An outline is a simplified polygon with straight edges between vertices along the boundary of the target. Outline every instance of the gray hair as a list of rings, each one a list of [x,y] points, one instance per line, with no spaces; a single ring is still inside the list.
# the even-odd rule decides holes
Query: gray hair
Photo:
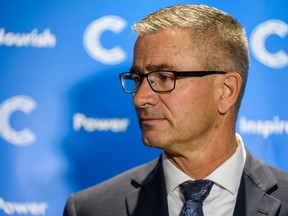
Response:
[[[245,30],[238,21],[228,14],[213,7],[195,4],[185,4],[181,5],[173,6],[161,9],[149,15],[137,23],[133,26],[139,37],[156,32],[164,31],[165,29],[174,28],[180,28],[185,30],[191,34],[191,43],[188,43],[197,50],[194,57],[201,63],[205,70],[218,70],[230,72],[234,71],[240,74],[242,79],[242,85],[240,94],[236,106],[237,113],[239,110],[245,87],[249,68],[249,61],[248,44]]]

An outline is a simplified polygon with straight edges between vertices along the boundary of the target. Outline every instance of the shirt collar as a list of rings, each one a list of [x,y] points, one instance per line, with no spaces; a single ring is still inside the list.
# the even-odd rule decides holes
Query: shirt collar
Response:
[[[235,195],[237,192],[239,187],[244,166],[246,158],[246,153],[242,139],[240,135],[236,133],[236,137],[238,144],[238,146],[234,154],[226,161],[209,175],[205,179],[211,180],[220,187],[226,190]],[[192,178],[183,172],[179,169],[172,163],[170,161],[164,153],[162,158],[163,162],[163,168],[165,179],[167,192],[168,194],[177,188],[182,182],[189,180],[193,180]]]

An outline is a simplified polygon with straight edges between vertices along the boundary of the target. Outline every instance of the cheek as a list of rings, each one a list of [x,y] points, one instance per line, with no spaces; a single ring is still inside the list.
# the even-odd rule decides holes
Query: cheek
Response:
[[[192,121],[196,123],[199,121],[205,121],[209,120],[209,116],[214,114],[212,113],[216,110],[214,94],[212,88],[207,88],[207,85],[205,86],[198,85],[198,88],[190,88],[190,90],[187,88],[183,90],[180,94],[173,96],[175,99],[171,107],[171,111],[172,115],[178,119],[183,122]]]

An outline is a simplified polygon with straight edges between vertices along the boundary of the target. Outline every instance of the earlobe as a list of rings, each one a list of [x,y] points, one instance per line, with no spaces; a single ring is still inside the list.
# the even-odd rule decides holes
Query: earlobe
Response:
[[[241,90],[242,80],[241,75],[235,72],[230,72],[226,74],[222,83],[222,93],[219,99],[218,104],[218,109],[219,113],[224,114],[228,112],[231,108],[235,107],[236,102],[238,98],[240,90]]]

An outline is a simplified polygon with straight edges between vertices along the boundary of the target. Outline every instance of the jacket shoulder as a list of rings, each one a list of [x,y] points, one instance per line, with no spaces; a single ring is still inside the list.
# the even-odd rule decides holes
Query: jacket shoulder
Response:
[[[134,179],[141,183],[141,182],[145,180],[157,165],[157,159],[147,163],[133,168],[117,175],[103,182],[89,188],[88,188],[76,193],[77,195],[81,197],[83,195],[86,197],[91,194],[91,195],[95,195],[95,193],[100,193],[107,194],[107,192],[111,191],[112,188],[114,194],[116,192],[122,193],[126,191],[127,193],[129,190],[129,188],[133,189],[138,186],[137,185],[133,184],[133,181],[131,186],[131,181]]]
[[[86,189],[82,190],[71,195],[68,200],[66,205],[64,215],[95,215],[96,211],[98,215],[126,215],[126,208],[125,203],[126,195],[135,190],[144,182],[147,180],[153,171],[157,166],[157,161],[160,159],[156,159],[152,161],[142,165],[136,167],[124,172],[101,183]],[[74,212],[73,214],[67,212]]]
[[[245,201],[247,212],[255,212],[255,208],[263,209],[268,212],[275,212],[271,215],[285,216],[288,215],[288,206],[285,204],[288,203],[288,172],[274,167],[267,164],[257,159],[251,155],[249,151],[247,151],[247,156],[242,179],[240,189],[244,190],[243,197]]]
[[[288,204],[288,172],[271,166],[268,166],[268,167],[272,173],[277,182],[277,190],[279,195],[283,194],[283,198],[285,198]]]

